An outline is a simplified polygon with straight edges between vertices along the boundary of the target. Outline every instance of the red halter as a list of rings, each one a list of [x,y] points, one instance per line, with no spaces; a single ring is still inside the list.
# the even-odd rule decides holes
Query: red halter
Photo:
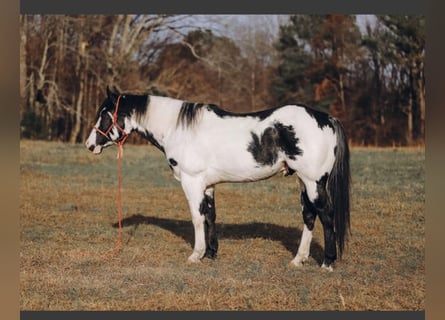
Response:
[[[119,125],[117,121],[118,115],[119,102],[120,102],[121,95],[119,95],[116,101],[116,105],[115,110],[113,114],[113,122],[105,132],[95,126],[93,128],[98,132],[108,139],[109,139],[108,135],[112,129],[113,127],[117,127],[120,132],[122,133],[123,137],[120,141],[117,142],[118,145],[122,146],[127,138],[128,134]]]

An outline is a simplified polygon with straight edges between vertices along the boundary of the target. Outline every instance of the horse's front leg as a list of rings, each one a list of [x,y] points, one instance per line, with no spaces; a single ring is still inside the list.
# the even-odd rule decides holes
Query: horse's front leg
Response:
[[[205,216],[205,230],[206,246],[206,250],[205,257],[212,259],[216,258],[218,247],[218,241],[216,231],[216,216],[214,194],[214,187],[209,187],[211,188],[206,189],[204,199],[200,206],[200,213]]]
[[[188,201],[191,213],[192,220],[194,228],[194,234],[195,238],[194,247],[192,254],[188,258],[188,262],[194,263],[199,262],[204,255],[206,251],[205,226],[204,224],[205,220],[205,216],[201,213],[200,208],[205,198],[204,192],[206,188],[201,179],[182,175],[181,179],[181,183],[186,197]]]

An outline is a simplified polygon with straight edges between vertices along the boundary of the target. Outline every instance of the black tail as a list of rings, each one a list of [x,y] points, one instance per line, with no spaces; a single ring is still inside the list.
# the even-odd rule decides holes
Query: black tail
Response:
[[[341,258],[350,228],[350,157],[348,143],[343,127],[339,121],[331,117],[331,121],[334,126],[337,139],[337,144],[335,154],[335,160],[334,165],[328,180],[327,187],[332,206],[334,217],[334,225],[336,237],[336,241],[339,253],[339,257]]]

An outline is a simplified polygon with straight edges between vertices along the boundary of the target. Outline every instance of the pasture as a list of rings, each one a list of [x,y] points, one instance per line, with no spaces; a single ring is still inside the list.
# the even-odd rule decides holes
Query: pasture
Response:
[[[219,248],[217,260],[204,259],[200,264],[185,264],[193,246],[193,228],[187,203],[179,183],[174,179],[162,153],[151,146],[136,146],[128,144],[124,147],[122,174],[122,201],[124,220],[122,252],[114,256],[104,257],[100,254],[115,247],[117,240],[117,172],[116,147],[110,147],[99,156],[93,155],[81,145],[22,140],[20,146],[20,310],[424,310],[426,290],[425,277],[425,149],[373,149],[351,148],[352,195],[351,224],[352,233],[343,258],[336,262],[333,273],[321,272],[323,240],[321,224],[316,222],[310,257],[303,269],[290,268],[289,263],[296,253],[303,226],[300,208],[299,186],[295,175],[288,177],[278,175],[268,180],[245,184],[220,184],[215,192]]]

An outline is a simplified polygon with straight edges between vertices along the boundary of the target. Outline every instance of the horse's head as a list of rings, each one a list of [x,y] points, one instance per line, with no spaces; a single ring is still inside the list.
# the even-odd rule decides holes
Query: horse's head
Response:
[[[125,96],[121,95],[116,89],[110,90],[107,86],[107,96],[100,106],[98,111],[95,125],[86,141],[86,147],[95,154],[100,154],[103,148],[107,147],[113,144],[125,141],[130,131],[130,128],[125,128],[126,123],[125,119],[129,116],[124,101]]]

